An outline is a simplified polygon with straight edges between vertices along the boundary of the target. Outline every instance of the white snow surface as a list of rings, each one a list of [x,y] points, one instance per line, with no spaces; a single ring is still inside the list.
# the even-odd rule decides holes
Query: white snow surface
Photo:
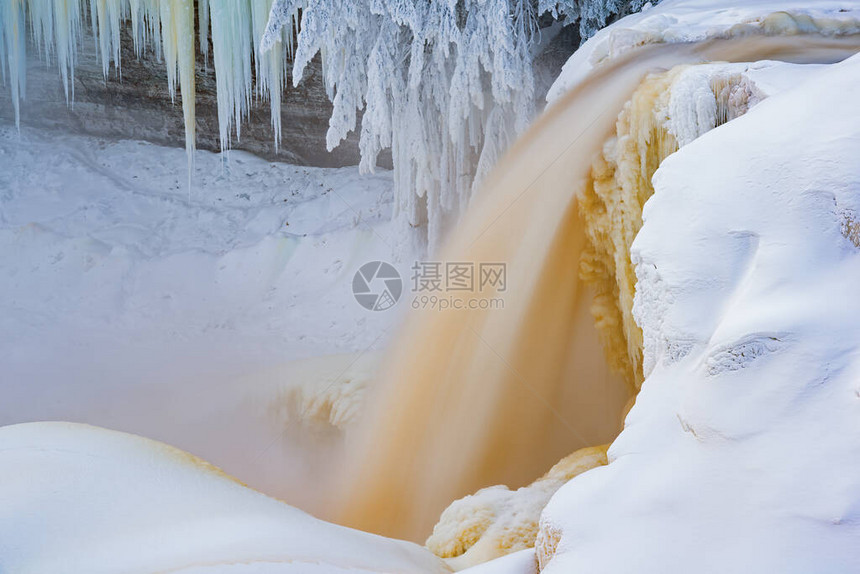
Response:
[[[561,532],[561,540],[544,573],[791,572],[853,572],[860,563],[860,352],[860,300],[856,295],[860,277],[860,170],[860,117],[855,111],[860,92],[860,56],[817,72],[795,88],[772,96],[742,116],[700,137],[667,159],[654,177],[655,194],[645,207],[644,225],[632,248],[638,279],[635,314],[645,333],[645,352],[652,367],[623,431],[610,450],[610,464],[578,476],[558,491],[544,511],[541,526]]]
[[[197,151],[192,191],[189,197],[185,151],[132,141],[113,142],[25,128],[19,136],[12,125],[0,125],[0,425],[41,420],[84,422],[162,440],[209,460],[252,486],[297,503],[289,484],[309,471],[286,445],[288,432],[278,405],[288,384],[312,385],[313,375],[298,359],[338,353],[333,360],[319,360],[321,383],[331,386],[350,371],[354,357],[383,347],[398,310],[368,312],[355,302],[351,290],[353,273],[366,261],[400,259],[402,277],[408,278],[409,261],[390,222],[393,192],[390,173],[360,176],[356,168],[316,169],[269,162],[236,150],[224,166],[220,155]]]
[[[458,571],[462,574],[537,574],[537,564],[533,549],[526,549],[492,560],[476,566]]]
[[[151,574],[157,572],[248,574],[440,573],[449,571],[442,561],[422,547],[326,523],[248,488],[176,448],[141,437],[73,423],[31,423],[0,428],[0,571],[18,574]]]
[[[828,35],[854,34],[860,32],[860,3],[856,0],[746,0],[742,2],[726,0],[663,0],[657,5],[626,17],[601,30],[592,37],[569,58],[547,95],[547,101],[551,103],[579,84],[604,63],[614,60],[641,46],[650,44],[695,42],[713,38],[722,38],[753,34],[792,34],[812,32]]]

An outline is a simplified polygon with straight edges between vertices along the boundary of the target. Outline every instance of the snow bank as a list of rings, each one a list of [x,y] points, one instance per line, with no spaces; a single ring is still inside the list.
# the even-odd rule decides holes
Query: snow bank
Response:
[[[777,35],[811,33],[836,36],[860,33],[860,3],[847,0],[818,0],[814,3],[800,0],[757,0],[740,2],[729,2],[725,0],[664,0],[656,6],[628,16],[598,32],[572,55],[548,93],[547,101],[551,103],[584,80],[594,69],[639,47],[650,44],[695,42],[713,38],[723,38],[755,34]]]
[[[199,459],[170,446],[132,435],[72,423],[35,423],[0,428],[0,572],[70,574],[179,572],[244,574],[317,572],[322,573],[440,573],[449,571],[443,562],[421,547],[325,523],[244,486]]]
[[[860,119],[855,110],[860,91],[860,56],[826,68],[796,88],[769,98],[743,116],[702,136],[667,159],[654,177],[655,196],[645,206],[644,225],[632,248],[638,281],[635,312],[645,336],[645,355],[653,367],[618,439],[610,446],[610,465],[583,474],[561,488],[542,515],[538,553],[547,574],[567,572],[843,572],[855,569],[860,560],[857,538],[860,533],[860,406],[857,382],[860,371],[860,302],[855,295],[860,276],[858,225],[860,184],[855,162],[860,153]]]

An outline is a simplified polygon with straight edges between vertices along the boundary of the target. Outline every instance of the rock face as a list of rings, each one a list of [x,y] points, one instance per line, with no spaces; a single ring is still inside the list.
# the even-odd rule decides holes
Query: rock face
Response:
[[[121,76],[112,68],[106,82],[91,36],[87,29],[78,57],[75,73],[74,102],[67,106],[59,73],[54,63],[47,63],[38,56],[38,48],[31,43],[28,48],[27,89],[21,112],[21,126],[60,129],[80,134],[110,138],[143,140],[163,145],[184,147],[184,127],[180,94],[173,103],[168,90],[165,65],[150,52],[137,59],[128,30],[123,31]],[[304,165],[335,167],[358,164],[358,134],[353,134],[331,153],[326,150],[325,137],[332,108],[325,93],[320,62],[318,58],[307,68],[304,79],[298,88],[288,88],[283,95],[282,112],[283,138],[276,153],[268,102],[255,101],[252,105],[249,119],[242,124],[240,141],[233,137],[232,148],[246,150],[266,158]],[[198,57],[196,74],[197,88],[197,144],[199,149],[220,150],[214,67]],[[15,121],[8,86],[0,89],[0,120]],[[388,168],[391,159],[382,157],[379,165]]]

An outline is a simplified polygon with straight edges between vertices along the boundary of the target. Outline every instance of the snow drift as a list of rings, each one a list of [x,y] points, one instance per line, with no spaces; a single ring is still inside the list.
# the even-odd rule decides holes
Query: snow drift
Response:
[[[444,573],[449,569],[426,549],[413,545],[324,523],[296,509],[247,488],[196,457],[170,446],[132,435],[71,423],[32,423],[0,428],[0,568],[3,572],[73,574],[179,572],[279,572]]]

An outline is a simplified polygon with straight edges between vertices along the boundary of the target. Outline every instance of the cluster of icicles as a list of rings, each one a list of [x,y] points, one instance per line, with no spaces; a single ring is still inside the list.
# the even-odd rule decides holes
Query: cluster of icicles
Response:
[[[74,100],[74,75],[77,53],[84,43],[84,25],[88,18],[106,79],[112,66],[121,78],[120,42],[122,28],[130,22],[135,53],[139,56],[145,51],[151,51],[166,64],[169,92],[174,100],[179,86],[185,122],[186,144],[190,159],[195,148],[195,0],[3,0],[0,4],[0,66],[3,81],[11,87],[16,124],[20,125],[20,102],[26,95],[26,55],[28,30],[42,57],[49,62],[56,61],[69,104]],[[210,22],[212,54],[216,71],[218,108],[221,148],[228,149],[233,132],[240,138],[241,122],[248,114],[253,100],[269,100],[276,148],[281,136],[281,94],[285,85],[287,57],[292,50],[292,30],[283,33],[282,49],[271,49],[264,53],[259,52],[260,40],[266,28],[273,0],[199,0],[197,4],[200,53],[208,61],[210,54]]]

